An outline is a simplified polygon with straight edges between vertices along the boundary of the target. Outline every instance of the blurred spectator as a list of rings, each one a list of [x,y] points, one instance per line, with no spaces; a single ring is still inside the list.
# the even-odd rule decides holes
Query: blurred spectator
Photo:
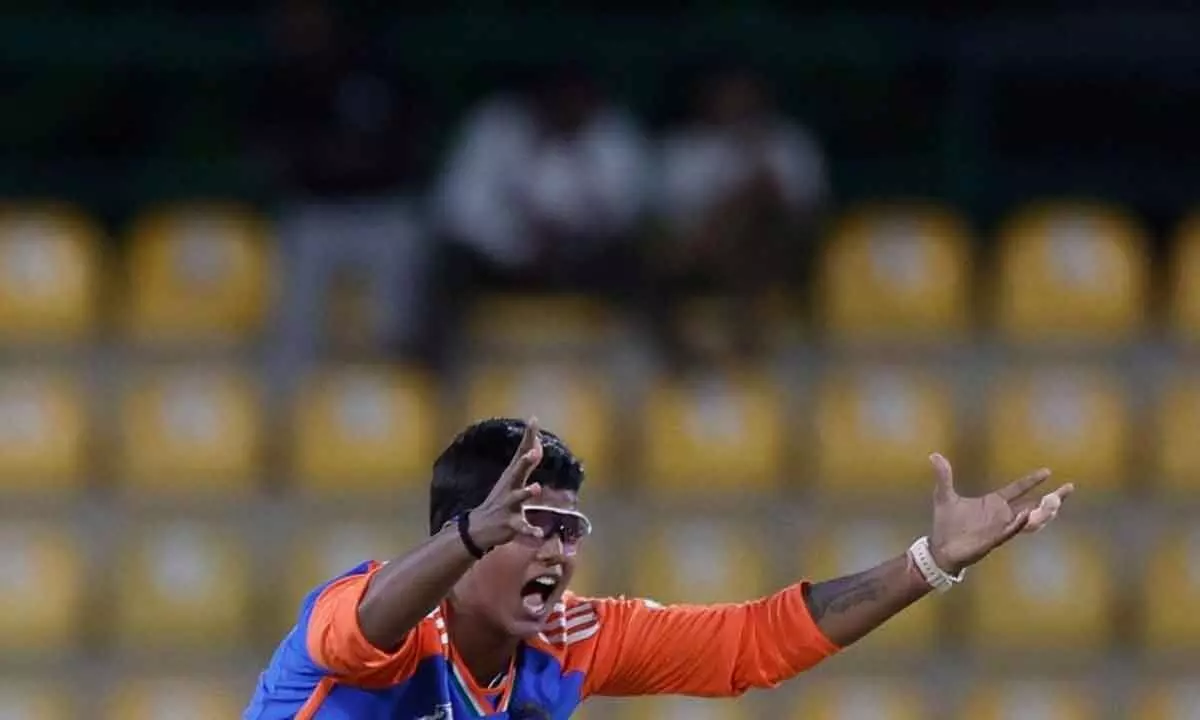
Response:
[[[736,339],[746,351],[754,349],[757,323],[745,321],[756,300],[767,293],[782,290],[795,283],[815,229],[814,223],[827,195],[826,169],[818,143],[802,126],[778,113],[766,80],[747,70],[730,67],[701,75],[692,94],[690,111],[683,125],[668,133],[663,145],[661,201],[669,238],[658,259],[658,270],[677,299],[695,293],[723,295],[735,300],[731,320]]]
[[[294,291],[285,308],[281,326],[284,347],[310,358],[331,328],[341,333],[333,339],[339,346],[372,351],[382,347],[407,353],[415,352],[420,340],[430,249],[417,207],[408,194],[420,182],[422,149],[428,145],[421,103],[413,90],[391,74],[371,51],[368,39],[349,37],[321,0],[287,0],[275,19],[276,59],[261,90],[260,144],[269,154],[285,199],[280,230],[290,264],[289,285]],[[339,308],[358,308],[347,315],[328,315]]]
[[[519,92],[504,93],[483,102],[466,120],[439,182],[437,204],[440,227],[447,241],[444,279],[459,304],[475,289],[530,289],[611,293],[627,299],[638,295],[641,274],[634,239],[645,205],[648,180],[647,148],[643,136],[628,113],[605,98],[591,78],[576,69],[555,69]]]

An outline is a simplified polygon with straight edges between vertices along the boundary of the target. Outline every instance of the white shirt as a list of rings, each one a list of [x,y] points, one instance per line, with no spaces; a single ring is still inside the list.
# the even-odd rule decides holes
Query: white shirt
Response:
[[[706,216],[707,211],[749,179],[757,168],[765,166],[773,175],[789,208],[799,211],[815,206],[823,200],[827,191],[827,180],[823,156],[814,138],[800,126],[784,121],[778,121],[753,142],[717,127],[690,128],[673,133],[663,143],[660,205],[667,219],[676,231],[690,233]]]
[[[647,155],[642,137],[629,116],[612,108],[601,111],[591,123],[571,138],[547,138],[540,133],[533,115],[517,100],[502,98],[486,103],[469,117],[440,180],[436,199],[438,216],[443,229],[506,265],[518,265],[530,260],[533,248],[531,239],[534,218],[547,219],[581,242],[594,241],[630,230],[644,208],[648,181]]]

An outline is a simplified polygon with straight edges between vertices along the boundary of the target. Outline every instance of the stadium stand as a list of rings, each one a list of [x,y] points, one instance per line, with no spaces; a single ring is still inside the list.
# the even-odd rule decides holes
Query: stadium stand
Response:
[[[1167,377],[1157,397],[1156,417],[1148,443],[1154,476],[1158,481],[1156,488],[1163,498],[1182,498],[1195,495],[1200,489],[1200,443],[1195,442],[1195,429],[1200,426],[1200,378],[1189,372]]]
[[[89,408],[82,379],[74,372],[30,363],[6,363],[0,367],[0,488],[8,492],[27,494],[63,494],[81,487],[91,469],[89,451],[93,439],[89,425]]]
[[[1172,244],[1173,250],[1169,268],[1169,306],[1165,325],[1173,337],[1184,342],[1193,343],[1200,338],[1200,284],[1194,281],[1200,271],[1200,212],[1195,212],[1180,225]]]
[[[1192,438],[1200,410],[1200,382],[1186,365],[1153,377],[1098,352],[1089,359],[969,353],[960,361],[883,354],[915,337],[958,342],[986,329],[994,318],[974,311],[969,292],[972,273],[1021,275],[1003,316],[1008,337],[1035,349],[1068,325],[1092,328],[1086,338],[1140,341],[1158,321],[1141,278],[1140,231],[1121,214],[1089,215],[1103,233],[1052,241],[1047,215],[1015,215],[996,265],[969,266],[969,228],[948,209],[934,207],[920,220],[861,212],[838,225],[821,260],[823,318],[802,362],[783,352],[766,366],[723,365],[688,377],[614,367],[610,351],[629,341],[616,310],[567,298],[499,297],[481,300],[470,352],[444,377],[381,359],[325,362],[273,403],[271,375],[243,357],[214,359],[207,349],[252,347],[274,309],[273,233],[266,219],[240,213],[207,230],[223,250],[193,250],[178,215],[152,210],[133,228],[129,253],[97,253],[100,225],[63,205],[30,205],[0,214],[0,545],[0,582],[8,609],[0,623],[0,654],[47,657],[47,669],[0,669],[0,716],[44,720],[76,717],[55,690],[60,659],[164,657],[185,649],[198,668],[179,673],[177,717],[227,717],[249,688],[212,679],[234,657],[259,656],[311,584],[369,557],[383,558],[425,536],[425,485],[432,456],[463,421],[493,414],[535,413],[584,456],[591,478],[584,496],[598,528],[572,588],[581,593],[634,592],[664,601],[742,600],[804,576],[821,577],[856,569],[903,549],[928,519],[900,507],[922,509],[930,479],[926,455],[936,449],[951,457],[965,487],[999,482],[1043,464],[1080,485],[1089,523],[1067,523],[990,558],[951,599],[926,601],[837,661],[850,675],[815,678],[800,694],[727,703],[670,700],[596,705],[586,717],[757,717],[768,706],[787,716],[842,719],[929,717],[921,684],[907,681],[915,663],[945,669],[960,644],[984,667],[1034,649],[1038,664],[1070,657],[1087,670],[1120,658],[1193,661],[1200,652],[1200,628],[1186,610],[1200,601],[1191,526],[1173,518],[1200,488],[1200,455]],[[963,717],[1103,718],[1087,703],[1096,678],[1079,685],[986,683],[959,707]],[[1185,224],[1171,255],[1174,280],[1161,322],[1184,340],[1200,322],[1185,266],[1200,262],[1196,232]],[[1175,720],[1196,703],[1191,683],[1147,671],[1125,700],[1138,718]],[[161,717],[156,693],[133,676],[112,686],[99,711],[105,718]],[[1132,501],[1147,519],[1134,543],[1105,522]],[[902,268],[855,298],[846,278],[876,263]],[[73,519],[79,509],[114,515],[117,547],[108,553],[104,532]],[[1073,256],[1104,279],[1071,284],[1051,265]],[[739,504],[749,497],[789,524],[778,532]],[[888,308],[888,322],[914,331],[890,336],[859,303]],[[191,497],[208,498],[207,514],[181,516],[169,504]],[[56,511],[26,518],[18,501],[45,496]],[[1121,289],[1119,302],[1093,304],[1093,281]],[[169,509],[130,519],[142,498],[165,499]],[[96,299],[108,286],[139,289],[113,306]],[[74,348],[77,359],[36,355],[47,342]],[[183,350],[167,360],[145,351],[163,343]],[[610,502],[627,490],[638,500],[634,509]],[[109,356],[106,340],[134,340]],[[1015,297],[1041,293],[1037,310]],[[840,500],[837,514],[821,512],[825,500]]]
[[[750,524],[731,519],[680,516],[663,518],[647,536],[640,538],[628,562],[632,570],[638,592],[663,603],[688,602],[734,602],[751,598],[769,590],[769,570],[763,558],[763,541]]]
[[[0,717],[13,718],[20,720],[69,720],[74,717],[72,700],[49,683],[12,680],[14,681],[0,681]]]
[[[649,391],[645,401],[641,450],[644,456],[643,476],[654,480],[646,485],[647,490],[699,495],[767,492],[778,486],[788,443],[783,424],[784,400],[770,378],[755,369],[705,372],[686,378],[661,378]]]
[[[245,371],[214,366],[140,368],[133,370],[120,401],[116,474],[132,492],[169,494],[250,492],[261,476],[264,443],[260,393],[256,378]]]
[[[250,339],[262,330],[273,291],[273,267],[269,252],[270,224],[254,210],[231,205],[198,203],[151,209],[137,219],[130,231],[124,318],[129,334],[140,343],[163,344],[234,343]]]
[[[851,678],[829,678],[820,683],[809,683],[794,704],[789,720],[857,720],[862,717],[878,720],[921,720],[932,716],[930,704],[924,695],[918,682],[911,678],[863,676]]]
[[[1196,601],[1200,599],[1200,532],[1186,525],[1167,529],[1162,533],[1150,552],[1140,577],[1139,604],[1141,611],[1140,624],[1144,633],[1142,641],[1146,650],[1153,654],[1169,654],[1180,655],[1200,651],[1200,616],[1195,611]]]
[[[1061,480],[1079,479],[1086,482],[1090,499],[1097,499],[1104,494],[1116,492],[1127,477],[1133,442],[1132,425],[1120,376],[1094,367],[1054,363],[1028,367],[1010,366],[992,378],[988,384],[989,402],[986,435],[985,461],[991,483],[1014,478],[1038,467],[1050,467]]]
[[[818,302],[822,328],[829,338],[839,341],[879,341],[905,344],[963,339],[971,330],[971,289],[973,265],[971,235],[966,222],[951,209],[934,205],[898,203],[862,206],[844,214],[832,230],[817,274]]]
[[[310,493],[326,495],[356,492],[397,493],[407,484],[422,491],[442,425],[434,383],[421,372],[402,368],[359,365],[329,368],[307,379],[297,396],[291,445],[292,465],[301,488]]]
[[[990,558],[987,565],[976,568],[968,594],[969,602],[967,635],[969,642],[977,652],[994,652],[1011,655],[1037,653],[1040,660],[1102,653],[1110,646],[1114,633],[1116,591],[1106,548],[1098,536],[1065,524],[1038,538],[1039,542],[1016,545]]]
[[[106,698],[103,720],[158,720],[165,718],[184,720],[209,720],[213,718],[233,718],[239,716],[244,706],[241,690],[227,681],[186,678],[141,677],[129,679],[117,685]]]
[[[957,442],[951,391],[943,376],[921,369],[890,365],[844,364],[831,369],[820,381],[813,410],[815,453],[807,469],[822,492],[859,501],[875,498],[883,500],[911,499],[928,486],[929,466],[927,455],[936,449],[952,457]]]
[[[1103,703],[1090,694],[1085,686],[1068,681],[1019,679],[999,682],[978,688],[967,700],[958,717],[964,720],[1011,720],[1017,718],[1043,718],[1047,720],[1087,720],[1101,716]]]
[[[78,209],[62,203],[21,204],[0,206],[0,345],[45,344],[73,345],[93,338],[99,315],[102,270],[98,250],[102,234],[97,223]]]
[[[999,255],[996,266],[995,323],[1002,336],[1019,343],[1040,342],[1056,345],[1065,341],[1112,342],[1135,339],[1143,330],[1149,301],[1148,251],[1146,234],[1137,221],[1119,208],[1085,202],[1044,202],[1024,207],[1013,213],[999,233]]]
[[[223,523],[177,518],[149,521],[124,530],[115,579],[115,644],[132,655],[178,654],[185,651],[196,655],[228,653],[237,649],[250,631],[251,571],[241,538]]]
[[[1146,683],[1136,692],[1129,716],[1144,720],[1185,720],[1195,712],[1195,708],[1200,707],[1200,686],[1193,680],[1163,677]]]
[[[81,630],[84,607],[84,564],[78,541],[70,529],[52,521],[12,520],[0,524],[0,547],[5,548],[0,558],[0,586],[3,590],[5,612],[0,615],[0,655],[34,658],[41,656],[69,657],[71,651],[77,648]]]

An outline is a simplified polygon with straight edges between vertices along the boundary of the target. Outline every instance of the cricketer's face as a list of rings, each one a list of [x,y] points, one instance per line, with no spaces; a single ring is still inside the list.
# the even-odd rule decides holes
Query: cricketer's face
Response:
[[[576,557],[558,534],[548,532],[544,539],[522,537],[492,550],[466,573],[455,588],[455,596],[474,613],[482,615],[499,630],[510,636],[526,638],[537,634],[554,607],[560,600],[573,574]],[[535,503],[539,506],[575,511],[578,496],[572,491],[544,489]]]

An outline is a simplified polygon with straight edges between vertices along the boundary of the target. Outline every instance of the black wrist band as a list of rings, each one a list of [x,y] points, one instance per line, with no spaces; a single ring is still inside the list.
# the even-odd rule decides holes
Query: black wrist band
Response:
[[[469,533],[469,513],[465,512],[459,515],[457,519],[457,527],[460,538],[466,548],[471,555],[477,559],[481,559],[485,555],[486,551],[482,549],[474,542]]]

